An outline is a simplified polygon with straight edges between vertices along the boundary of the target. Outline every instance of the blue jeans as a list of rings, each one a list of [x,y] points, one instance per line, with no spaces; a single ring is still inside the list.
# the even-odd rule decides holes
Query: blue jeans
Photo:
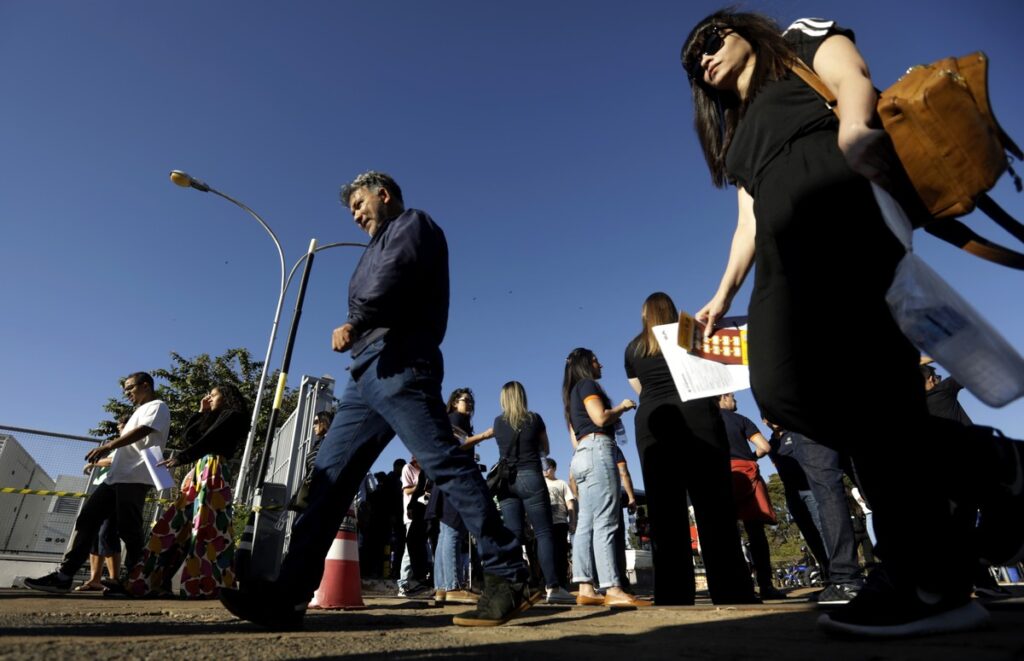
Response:
[[[325,559],[348,506],[377,457],[397,434],[438,489],[443,490],[447,502],[459,512],[469,532],[476,537],[484,571],[511,581],[525,580],[527,574],[516,537],[505,528],[471,453],[461,450],[453,436],[441,394],[443,360],[439,348],[414,351],[397,343],[388,345],[383,338],[369,345],[353,362],[350,369],[351,377],[342,395],[336,416],[318,451],[310,486],[308,507],[294,523],[289,552],[282,565],[278,585],[294,595],[296,603],[310,598],[321,582]]]
[[[863,581],[863,573],[858,561],[850,510],[843,484],[843,472],[838,452],[802,435],[796,443],[795,456],[803,469],[817,505],[821,532],[827,555],[829,581],[844,585],[860,585]]]
[[[621,587],[623,582],[615,561],[615,540],[618,527],[619,489],[619,478],[614,459],[614,440],[609,436],[595,434],[584,437],[578,444],[570,466],[570,472],[576,483],[579,496],[579,514],[573,549],[573,582],[596,584],[601,588]]]
[[[467,537],[463,531],[452,527],[439,520],[439,532],[436,547],[434,551],[434,586],[436,590],[444,590],[449,591],[461,589],[466,584],[466,558],[464,549]]]
[[[514,497],[500,500],[501,513],[506,526],[514,533],[521,544],[527,543],[523,524],[524,514],[533,529],[537,547],[537,557],[545,582],[545,587],[557,587],[561,582],[556,571],[554,545],[552,534],[552,522],[551,505],[545,480],[538,465],[535,469],[519,466],[515,480],[509,488]]]

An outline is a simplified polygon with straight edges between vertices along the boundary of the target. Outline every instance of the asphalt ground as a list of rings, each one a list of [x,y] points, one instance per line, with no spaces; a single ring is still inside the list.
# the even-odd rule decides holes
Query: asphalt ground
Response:
[[[821,613],[796,590],[788,600],[741,607],[715,607],[708,602],[689,607],[657,607],[628,611],[614,611],[600,607],[537,606],[505,626],[490,628],[464,628],[451,625],[452,616],[471,607],[461,606],[434,607],[431,601],[400,599],[380,593],[364,595],[365,609],[350,611],[309,611],[302,632],[269,632],[234,618],[215,601],[110,599],[97,594],[46,595],[22,589],[0,590],[0,658],[54,661],[61,659],[252,659],[351,658],[367,659],[470,658],[521,659],[618,659],[626,661],[657,659],[772,659],[830,661],[874,659],[965,660],[1024,660],[1024,587],[1015,587],[1013,599],[987,603],[995,626],[985,631],[886,642],[836,640],[816,630],[815,621]]]

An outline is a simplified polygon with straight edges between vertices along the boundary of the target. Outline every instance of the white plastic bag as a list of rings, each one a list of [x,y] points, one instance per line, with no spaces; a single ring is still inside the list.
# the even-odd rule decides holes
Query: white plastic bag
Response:
[[[893,282],[885,296],[892,314],[905,336],[919,349],[949,371],[952,376],[980,400],[990,406],[1001,407],[1024,395],[1024,358],[964,299],[910,249],[911,225],[902,209],[889,194],[877,186],[873,186],[877,200],[887,223],[908,250],[897,267]]]

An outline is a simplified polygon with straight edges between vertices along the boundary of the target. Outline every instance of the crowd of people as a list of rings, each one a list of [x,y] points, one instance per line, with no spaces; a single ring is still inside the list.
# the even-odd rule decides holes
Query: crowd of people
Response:
[[[872,182],[891,189],[899,167],[874,114],[876,94],[852,32],[828,20],[802,19],[785,31],[763,15],[722,10],[697,22],[684,41],[681,56],[692,94],[697,133],[713,183],[737,190],[738,220],[720,287],[696,316],[710,335],[757,262],[749,310],[749,379],[770,439],[737,411],[733,396],[682,402],[651,329],[677,320],[670,297],[656,292],[642,304],[642,330],[625,349],[626,372],[639,399],[614,402],[601,384],[602,366],[592,349],[574,348],[565,359],[563,390],[564,423],[574,449],[567,488],[551,488],[542,459],[550,448],[545,421],[529,410],[523,385],[510,381],[500,391],[501,414],[486,431],[473,435],[473,392],[461,388],[444,404],[441,344],[448,324],[448,247],[443,231],[426,212],[406,207],[399,185],[387,174],[369,171],[342,187],[341,201],[371,239],[350,280],[347,321],[332,332],[332,347],[353,359],[338,409],[319,444],[278,580],[235,582],[220,514],[231,511],[223,460],[244,433],[242,405],[222,389],[185,432],[191,448],[168,462],[195,462],[191,484],[152,532],[148,546],[131,529],[146,490],[139,449],[166,442],[167,408],[153,398],[152,378],[138,373],[125,380],[125,393],[139,406],[120,437],[89,453],[92,462],[117,449],[107,479],[88,500],[76,527],[76,538],[58,573],[25,584],[38,589],[67,590],[108,512],[115,512],[129,578],[120,585],[129,594],[159,592],[172,568],[184,560],[194,595],[218,593],[227,610],[243,619],[275,629],[300,627],[338,526],[376,459],[396,434],[414,457],[397,476],[403,495],[400,593],[414,594],[432,573],[436,598],[475,603],[452,620],[463,627],[500,625],[542,600],[626,608],[694,604],[696,586],[685,513],[687,497],[694,507],[712,603],[733,604],[783,597],[773,585],[764,527],[776,522],[756,459],[771,456],[786,484],[786,500],[826,578],[819,625],[830,634],[894,636],[974,629],[988,623],[988,613],[971,595],[981,568],[1020,557],[1024,542],[1021,450],[993,431],[928,409],[952,388],[921,376],[918,353],[900,332],[886,307],[885,294],[904,249],[885,225],[870,188]],[[621,560],[622,498],[637,505],[615,437],[624,415],[633,410],[656,569],[653,602],[632,594]],[[865,578],[842,482],[849,473],[871,512],[879,562]],[[503,493],[491,494],[471,448],[493,436],[512,478]],[[791,69],[802,64],[814,70],[838,98],[839,118]],[[885,402],[885,423],[869,432],[848,422],[851,408]],[[480,588],[469,578],[474,562],[461,554],[468,536],[475,541]],[[834,348],[844,351],[843,397],[836,396]],[[566,583],[566,526],[574,524],[571,580]],[[736,520],[742,520],[760,597],[754,588]],[[437,521],[432,572],[427,553],[427,521]],[[388,536],[378,531],[368,535],[376,545]],[[530,528],[532,553],[523,559]]]

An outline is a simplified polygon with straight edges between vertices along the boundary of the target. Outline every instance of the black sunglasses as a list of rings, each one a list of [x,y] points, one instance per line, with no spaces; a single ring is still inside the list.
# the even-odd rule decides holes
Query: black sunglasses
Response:
[[[706,55],[712,55],[718,52],[724,44],[725,37],[732,31],[725,31],[717,25],[710,25],[702,31],[693,43],[683,62],[684,69],[691,80],[701,77],[700,66],[701,59]]]

